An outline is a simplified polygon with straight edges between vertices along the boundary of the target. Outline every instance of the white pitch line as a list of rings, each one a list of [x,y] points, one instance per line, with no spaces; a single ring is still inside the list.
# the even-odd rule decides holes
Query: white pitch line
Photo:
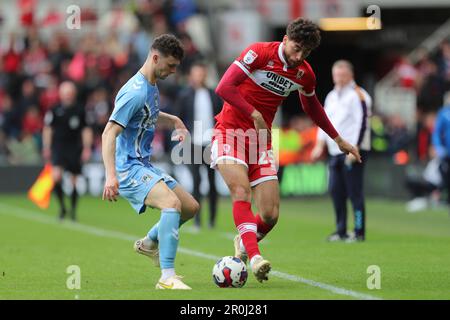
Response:
[[[127,234],[121,232],[103,229],[96,227],[73,222],[58,222],[55,218],[44,215],[40,212],[0,203],[0,214],[17,217],[50,225],[56,225],[59,227],[103,237],[118,239],[129,241],[133,241],[141,237]],[[381,298],[358,292],[315,281],[298,276],[289,274],[275,270],[270,271],[271,275],[285,280],[302,283],[328,291],[340,295],[350,296],[358,299],[367,300],[381,300]],[[182,253],[210,260],[216,261],[221,257],[208,254],[187,248],[179,247],[178,249],[180,253]]]

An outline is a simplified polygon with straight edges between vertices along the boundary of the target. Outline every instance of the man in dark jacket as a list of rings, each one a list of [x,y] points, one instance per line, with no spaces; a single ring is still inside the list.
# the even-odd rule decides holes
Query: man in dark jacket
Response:
[[[176,104],[176,111],[178,116],[182,119],[191,135],[191,161],[190,167],[193,178],[193,197],[201,204],[201,195],[200,190],[201,178],[200,171],[202,165],[205,165],[208,173],[209,187],[209,227],[214,228],[217,209],[217,192],[215,184],[215,171],[209,168],[210,158],[210,143],[214,125],[214,116],[221,111],[222,102],[212,89],[207,87],[206,82],[208,74],[207,65],[197,62],[191,66],[189,74],[189,86],[180,92]],[[195,217],[195,226],[200,229],[200,212]]]

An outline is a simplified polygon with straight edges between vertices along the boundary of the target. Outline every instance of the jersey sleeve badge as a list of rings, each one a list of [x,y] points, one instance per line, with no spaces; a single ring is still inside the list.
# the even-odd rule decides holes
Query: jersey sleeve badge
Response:
[[[243,62],[248,65],[252,64],[258,56],[259,55],[252,50],[249,50],[246,54],[243,59]]]

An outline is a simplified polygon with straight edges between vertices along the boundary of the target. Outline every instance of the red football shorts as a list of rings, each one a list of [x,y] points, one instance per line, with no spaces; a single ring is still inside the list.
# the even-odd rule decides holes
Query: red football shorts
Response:
[[[219,160],[230,160],[242,164],[248,168],[248,175],[251,187],[253,187],[263,182],[271,180],[277,180],[277,172],[275,159],[271,144],[267,139],[265,135],[257,136],[255,129],[250,129],[246,131],[239,129],[226,129],[217,123],[212,139],[211,154],[211,168],[215,169]]]

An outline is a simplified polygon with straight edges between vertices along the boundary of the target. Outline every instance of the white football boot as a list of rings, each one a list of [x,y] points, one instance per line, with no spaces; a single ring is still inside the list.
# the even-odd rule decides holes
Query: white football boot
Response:
[[[152,245],[148,247],[144,245],[144,239],[139,239],[141,240],[137,240],[134,244],[134,250],[138,253],[142,254],[151,258],[155,266],[158,267],[160,266],[159,258],[159,254],[158,243],[152,242]]]
[[[161,289],[166,290],[164,289],[171,290],[191,290],[192,288],[188,286],[184,283],[181,280],[182,276],[176,275],[175,275],[163,281],[160,279],[156,285],[156,289]]]
[[[256,278],[259,282],[267,281],[268,279],[268,273],[269,273],[271,269],[271,265],[269,261],[260,256],[254,256],[251,260],[250,264],[251,266],[252,271]]]

